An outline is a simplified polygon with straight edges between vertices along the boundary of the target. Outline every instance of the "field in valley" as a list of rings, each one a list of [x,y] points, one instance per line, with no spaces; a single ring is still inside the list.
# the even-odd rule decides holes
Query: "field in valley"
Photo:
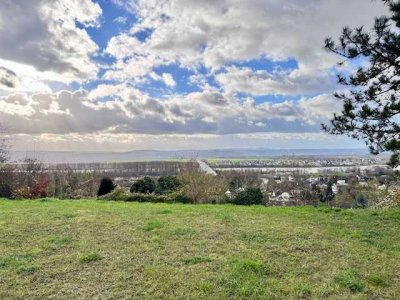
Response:
[[[330,210],[326,208],[313,208],[243,207],[227,205],[190,205],[108,202],[89,200],[68,200],[22,201],[0,200],[0,299],[30,298],[109,299],[135,298],[142,299],[247,299],[400,299],[400,210]]]

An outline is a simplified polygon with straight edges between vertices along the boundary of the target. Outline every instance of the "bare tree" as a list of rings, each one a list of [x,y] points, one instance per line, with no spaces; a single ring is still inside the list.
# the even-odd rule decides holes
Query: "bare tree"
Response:
[[[0,164],[5,163],[9,158],[9,142],[7,138],[5,136],[6,128],[4,125],[0,124]]]

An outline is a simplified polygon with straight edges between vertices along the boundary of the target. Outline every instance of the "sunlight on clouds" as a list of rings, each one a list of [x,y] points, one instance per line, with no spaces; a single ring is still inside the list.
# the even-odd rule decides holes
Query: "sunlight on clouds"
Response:
[[[15,151],[20,150],[55,151],[61,149],[68,151],[111,151],[125,151],[149,149],[174,150],[179,149],[184,150],[226,148],[254,148],[259,147],[278,148],[300,148],[307,149],[319,147],[322,148],[336,148],[339,144],[343,148],[350,148],[359,146],[359,144],[339,137],[329,136],[322,133],[310,133],[304,134],[296,133],[292,134],[277,132],[272,133],[220,135],[201,134],[181,135],[168,134],[164,135],[120,134],[109,134],[105,133],[93,134],[75,134],[57,135],[53,134],[27,135],[21,134],[12,136]]]
[[[300,145],[305,141],[310,145],[329,143],[325,135],[320,133],[320,124],[330,118],[342,105],[330,96],[337,88],[335,76],[337,58],[323,49],[323,39],[328,36],[337,36],[343,26],[372,25],[373,17],[384,14],[386,10],[380,1],[346,0],[329,1],[311,0],[248,0],[201,1],[193,0],[116,0],[99,2],[90,0],[16,0],[0,2],[0,120],[9,125],[11,132],[56,149],[109,147],[117,150],[146,147],[221,147],[247,145],[259,146]],[[358,66],[345,64],[340,71],[346,72]]]

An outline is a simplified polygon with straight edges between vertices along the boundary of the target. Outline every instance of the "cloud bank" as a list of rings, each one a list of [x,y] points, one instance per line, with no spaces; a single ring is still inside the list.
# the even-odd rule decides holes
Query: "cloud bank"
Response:
[[[172,146],[179,135],[184,140],[191,135],[208,139],[208,145],[221,146],[234,143],[227,141],[223,136],[235,137],[239,143],[241,134],[273,135],[285,145],[287,137],[293,136],[294,146],[301,145],[301,136],[320,139],[322,145],[326,139],[320,132],[320,123],[325,122],[342,106],[330,96],[337,88],[335,73],[356,67],[350,65],[341,70],[336,64],[338,58],[323,49],[323,39],[328,36],[338,36],[343,25],[372,27],[373,18],[387,13],[380,1],[346,0],[250,0],[246,1],[232,0],[213,1],[179,0],[162,1],[156,0],[98,1],[86,0],[6,0],[0,2],[0,121],[7,123],[11,133],[36,139],[41,135],[48,144],[50,137],[62,147],[71,135],[88,138],[89,148],[99,140],[114,140],[112,136],[150,136],[169,140]],[[194,138],[200,148],[205,139]],[[126,138],[138,147],[137,140]]]

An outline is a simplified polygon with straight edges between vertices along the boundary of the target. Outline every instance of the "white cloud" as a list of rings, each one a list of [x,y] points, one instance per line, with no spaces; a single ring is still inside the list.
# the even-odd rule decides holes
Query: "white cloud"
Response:
[[[84,27],[99,26],[99,18],[102,12],[100,6],[90,0],[12,0],[0,1],[0,54],[1,59],[33,67],[38,71],[42,72],[49,71],[58,73],[64,77],[66,81],[96,78],[98,67],[90,57],[98,50],[98,46],[94,43],[84,28],[79,28],[76,23],[80,23]],[[49,76],[48,80],[53,80]],[[18,75],[16,70],[13,70]]]
[[[303,99],[299,101],[299,108],[304,111],[304,121],[309,124],[315,124],[319,121],[325,121],[331,118],[333,114],[341,111],[343,105],[342,102],[336,99],[332,95],[322,94],[324,95],[319,95],[310,99]]]
[[[255,146],[264,138],[269,142],[275,138],[282,140],[322,140],[319,124],[330,118],[333,112],[339,110],[341,105],[329,95],[336,86],[332,71],[337,58],[323,50],[323,39],[330,35],[336,37],[344,25],[370,27],[375,16],[386,13],[381,1],[348,0],[247,0],[198,1],[194,0],[111,0],[115,4],[126,7],[138,21],[130,29],[112,37],[101,51],[87,32],[88,27],[100,28],[102,11],[98,3],[92,0],[2,0],[0,6],[0,120],[8,125],[14,134],[38,136],[64,144],[70,139],[83,147],[83,141],[89,141],[95,145],[111,145],[118,142],[121,149],[130,145],[119,140],[124,138],[141,146],[141,138],[164,143],[184,147],[184,142],[207,140],[208,146],[224,143],[232,145],[238,140],[253,136]],[[260,70],[250,67],[255,61],[259,61],[257,68],[263,68],[263,62],[272,63],[289,59],[298,61],[298,68],[294,70],[275,69],[271,71]],[[167,95],[154,98],[141,90],[141,83],[151,83],[153,79],[166,85]],[[263,95],[300,96],[319,94],[311,98],[302,97],[300,101],[285,100],[279,103],[257,103],[253,97]],[[173,94],[183,77],[178,67],[193,71],[187,82],[199,88],[199,92]],[[80,84],[89,83],[94,79],[101,79],[91,91],[56,91]],[[101,65],[95,61],[108,61],[106,55],[115,58],[110,65]],[[167,66],[178,71],[160,72],[161,66]],[[250,95],[246,100],[236,98],[238,92]],[[123,16],[110,21],[125,23],[129,21]],[[97,78],[100,68],[106,70],[101,78]],[[235,135],[235,142],[225,137]]]
[[[262,70],[254,71],[250,68],[228,67],[226,71],[217,75],[215,80],[228,92],[241,92],[253,95],[296,95],[310,93],[320,93],[333,91],[336,86],[335,81],[335,75],[328,71],[313,71],[302,69],[298,69],[291,71],[276,71],[272,73]]]
[[[165,1],[149,0],[126,1],[129,11],[133,10],[140,20],[131,30],[132,34],[148,29],[152,32],[146,41],[135,44],[130,50],[129,60],[123,63],[123,57],[117,55],[118,63],[113,67],[116,72],[123,70],[127,77],[137,77],[137,69],[142,70],[144,65],[148,73],[151,68],[163,64],[178,64],[185,67],[194,69],[202,64],[215,71],[231,62],[243,61],[265,57],[274,60],[285,60],[292,57],[298,60],[303,74],[312,74],[312,70],[323,70],[331,67],[337,59],[323,50],[323,41],[326,36],[338,34],[343,26],[371,25],[375,16],[386,12],[386,8],[378,1],[366,4],[364,0],[347,1],[343,0],[332,1],[310,0],[291,0],[283,2],[274,0],[265,1],[255,0],[243,1],[235,0],[213,1],[178,0]],[[115,50],[108,53],[112,54],[121,51]]]
[[[113,22],[122,24],[126,24],[128,20],[128,18],[126,17],[120,16],[116,18],[113,20]]]
[[[114,86],[110,85],[101,85],[88,94],[86,91],[49,93],[31,95],[17,94],[10,96],[0,97],[0,119],[9,125],[11,131],[15,133],[35,134],[50,133],[56,134],[105,132],[147,134],[198,134],[202,133],[211,134],[226,134],[279,131],[286,132],[311,132],[319,131],[319,122],[329,117],[333,106],[330,96],[324,95],[309,99],[304,99],[297,103],[292,101],[286,101],[279,103],[267,103],[257,104],[251,97],[242,103],[233,96],[211,89],[182,96],[177,95],[163,100],[152,98],[136,89],[123,85]],[[97,99],[108,98],[106,102]]]
[[[163,73],[162,76],[162,78],[165,84],[169,87],[175,87],[176,85],[176,83],[172,75],[173,74],[167,73]]]
[[[198,134],[187,135],[183,134],[148,135],[149,134],[128,134],[124,133],[118,134],[112,133],[80,134],[72,133],[63,135],[55,134],[50,134],[30,135],[20,134],[11,136],[15,150],[57,151],[61,149],[65,151],[126,151],[148,149],[174,150],[183,149],[192,150],[197,149],[244,148],[252,148],[263,147],[280,149],[285,148],[291,149],[300,148],[306,149],[319,148],[355,148],[360,147],[360,143],[353,142],[348,139],[342,137],[332,136],[322,133],[294,133],[273,132],[269,133],[238,134],[226,135]],[[47,159],[47,156],[41,159]]]

